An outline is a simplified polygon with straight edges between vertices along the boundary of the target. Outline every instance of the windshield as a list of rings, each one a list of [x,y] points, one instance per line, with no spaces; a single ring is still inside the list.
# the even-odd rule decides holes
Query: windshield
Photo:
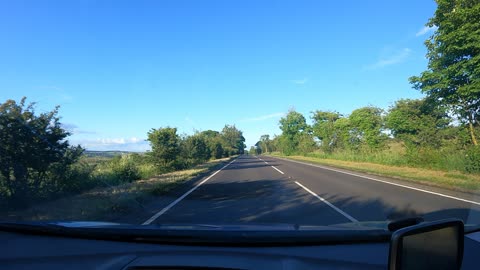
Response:
[[[204,228],[260,228],[268,230],[318,226],[367,228],[399,219],[414,218],[431,221],[455,217],[472,226],[480,225],[480,35],[480,3],[468,0],[448,1],[183,1],[2,1],[0,7],[0,222],[50,221],[77,227],[116,223],[139,225],[200,225]]]

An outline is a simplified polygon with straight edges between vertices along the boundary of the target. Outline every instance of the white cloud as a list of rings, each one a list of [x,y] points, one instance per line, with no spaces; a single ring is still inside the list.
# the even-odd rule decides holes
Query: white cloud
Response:
[[[84,130],[80,129],[77,125],[70,123],[62,123],[61,125],[63,129],[64,129],[73,134],[95,134],[96,132]]]
[[[274,113],[266,115],[259,116],[255,117],[242,119],[241,122],[252,122],[263,121],[268,119],[281,117],[285,115],[285,113],[280,113]]]
[[[294,84],[301,85],[306,84],[308,82],[308,78],[302,78],[304,79],[294,80],[289,81]]]
[[[128,151],[143,152],[151,149],[148,142],[144,139],[142,139],[135,137],[131,137],[129,138],[104,138],[90,139],[76,140],[72,140],[72,144],[80,144],[88,150],[104,151],[113,150]]]
[[[430,32],[432,32],[438,29],[438,27],[436,26],[431,27],[427,26],[425,26],[419,30],[416,34],[417,37],[422,36]]]
[[[396,64],[404,62],[410,55],[411,53],[411,49],[407,48],[405,48],[387,57],[380,59],[376,62],[372,64],[365,67],[364,68],[364,69],[369,70],[377,69]]]

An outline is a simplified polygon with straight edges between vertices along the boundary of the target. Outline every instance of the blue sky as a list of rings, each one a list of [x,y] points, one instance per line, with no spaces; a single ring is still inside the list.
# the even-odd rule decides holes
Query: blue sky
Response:
[[[63,124],[74,133],[69,140],[93,150],[147,150],[146,133],[152,128],[176,126],[181,133],[190,134],[196,130],[221,129],[224,124],[234,124],[244,132],[248,146],[253,145],[262,134],[279,134],[278,119],[292,107],[308,117],[313,110],[334,110],[347,114],[356,108],[372,104],[386,109],[398,98],[417,98],[422,96],[408,84],[408,77],[419,74],[426,66],[424,41],[433,31],[424,27],[437,5],[431,0],[387,1],[192,1],[173,0],[169,1],[0,1],[0,102],[27,96],[28,100],[38,102],[37,111],[47,111],[59,104]]]

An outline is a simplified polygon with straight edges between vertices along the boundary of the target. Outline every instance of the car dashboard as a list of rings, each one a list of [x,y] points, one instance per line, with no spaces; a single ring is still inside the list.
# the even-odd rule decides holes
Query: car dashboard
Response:
[[[177,245],[167,244],[74,238],[59,236],[48,236],[7,232],[0,232],[1,251],[0,256],[0,269],[97,269],[108,270],[131,269],[304,269],[387,269],[389,243],[342,243],[277,246],[261,245],[242,246]],[[465,235],[463,269],[478,269],[477,257],[480,252],[480,232],[476,232]]]

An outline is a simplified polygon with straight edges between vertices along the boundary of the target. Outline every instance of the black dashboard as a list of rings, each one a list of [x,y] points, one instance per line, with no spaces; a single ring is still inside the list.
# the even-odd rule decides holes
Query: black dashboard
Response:
[[[325,244],[312,244],[300,246],[244,246],[240,247],[230,246],[181,245],[129,242],[35,235],[10,232],[0,232],[0,269],[102,269],[106,270],[129,269],[387,269],[389,243]],[[462,269],[478,269],[478,262],[477,257],[480,253],[480,232],[466,234],[464,242],[464,257]]]

